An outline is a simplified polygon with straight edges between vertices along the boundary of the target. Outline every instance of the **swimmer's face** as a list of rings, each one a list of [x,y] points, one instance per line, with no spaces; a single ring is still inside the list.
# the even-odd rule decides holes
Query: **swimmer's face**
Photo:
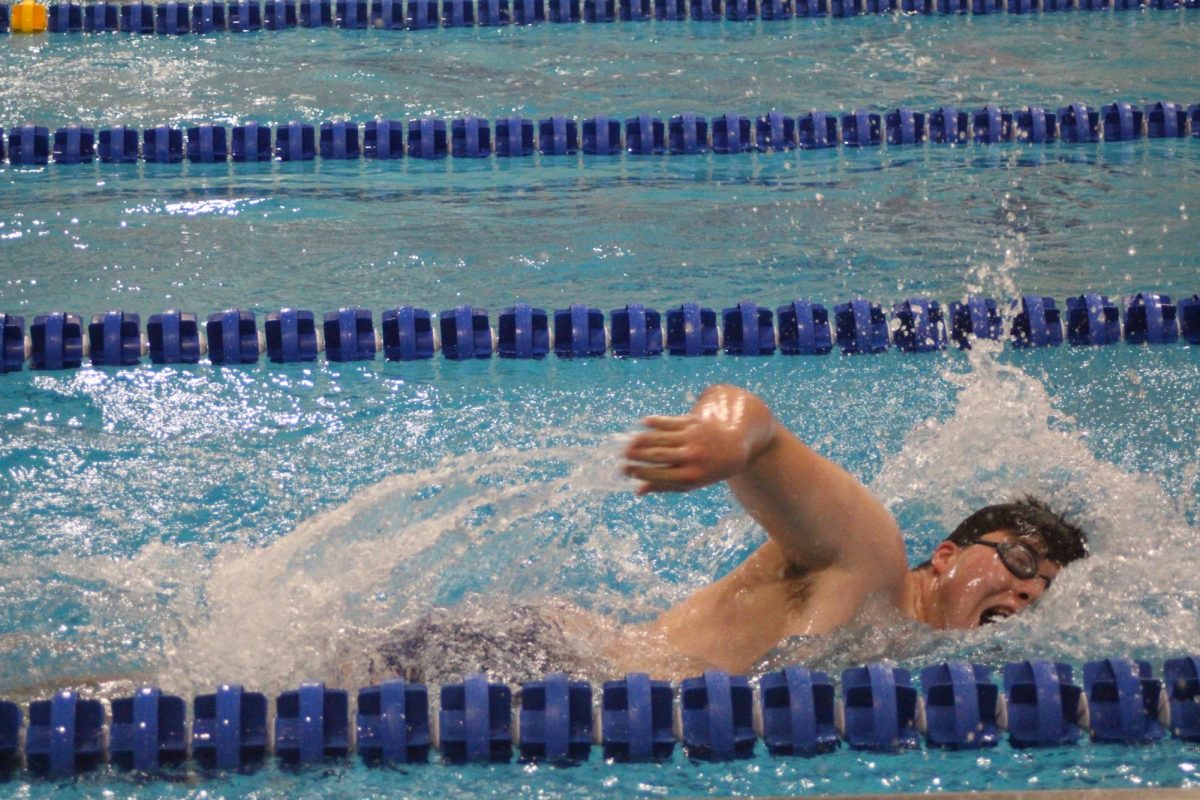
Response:
[[[1045,559],[1043,545],[1035,539],[1017,537],[1009,531],[1003,530],[984,534],[978,543],[961,545],[945,542],[938,546],[931,560],[939,583],[939,593],[943,599],[943,621],[946,628],[971,628],[1001,620],[1021,611],[1038,600],[1061,569],[1060,565]]]

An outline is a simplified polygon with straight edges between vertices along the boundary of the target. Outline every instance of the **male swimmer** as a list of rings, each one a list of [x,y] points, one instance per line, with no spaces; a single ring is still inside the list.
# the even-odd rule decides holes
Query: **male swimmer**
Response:
[[[468,616],[442,609],[389,632],[379,648],[369,676],[374,681],[390,673],[425,682],[482,669],[510,683],[528,680],[551,670],[598,679],[640,670],[662,678],[680,678],[712,666],[737,674],[755,669],[789,638],[831,633],[860,616],[869,600],[893,607],[902,615],[935,628],[970,628],[1015,614],[1038,600],[1064,565],[1086,555],[1085,534],[1034,498],[983,508],[971,515],[916,568],[909,570],[898,523],[857,479],[813,451],[776,421],[762,400],[743,389],[721,385],[708,388],[687,415],[650,417],[625,451],[624,473],[638,481],[638,493],[688,491],[726,480],[743,508],[765,529],[769,539],[728,575],[703,587],[647,625],[626,627],[562,602],[509,606],[491,603]]]
[[[1017,613],[1038,600],[1063,566],[1086,555],[1086,534],[1034,498],[983,508],[971,515],[916,568],[909,570],[898,523],[866,487],[839,466],[820,456],[780,425],[760,398],[736,387],[718,385],[705,390],[688,415],[650,417],[626,450],[625,474],[639,481],[638,493],[687,491],[726,480],[740,504],[765,529],[769,540],[724,578],[703,587],[647,627],[681,655],[732,672],[744,672],[787,637],[829,633],[851,621],[870,597],[883,597],[907,617],[937,628],[971,628]]]

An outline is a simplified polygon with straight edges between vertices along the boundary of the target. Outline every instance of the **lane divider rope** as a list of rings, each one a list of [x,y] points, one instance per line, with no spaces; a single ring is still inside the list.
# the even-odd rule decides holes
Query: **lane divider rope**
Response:
[[[200,163],[380,159],[500,158],[578,155],[688,155],[880,147],[1021,143],[1041,145],[1200,138],[1200,105],[1160,101],[1140,107],[1120,100],[1097,108],[1081,102],[1053,110],[1031,105],[1013,111],[995,104],[972,110],[946,105],[927,112],[904,106],[883,113],[862,107],[843,114],[815,110],[794,116],[773,111],[753,118],[729,112],[710,118],[690,112],[665,119],[646,114],[625,118],[598,116],[579,119],[559,114],[536,121],[518,115],[490,120],[473,116],[450,120],[427,118],[402,121],[377,118],[363,124],[339,119],[315,124],[294,121],[274,126],[248,122],[228,128],[210,123],[184,127],[159,124],[142,130],[122,125],[96,128],[71,124],[53,130],[36,124],[22,124],[0,133],[0,157],[15,165],[107,163]]]
[[[1148,661],[1112,657],[1083,664],[1082,686],[1075,683],[1070,664],[1036,660],[1004,664],[998,686],[989,666],[959,661],[921,668],[918,684],[909,670],[878,662],[842,671],[839,694],[829,674],[797,665],[752,680],[713,669],[674,685],[637,673],[604,683],[597,698],[590,683],[557,672],[514,688],[479,673],[441,687],[434,705],[427,685],[394,680],[358,690],[354,709],[349,691],[310,681],[275,698],[273,715],[264,695],[230,683],[194,698],[190,718],[184,699],[145,685],[132,696],[105,701],[64,691],[22,707],[0,700],[0,771],[25,766],[33,775],[63,778],[110,764],[152,775],[182,769],[190,756],[201,769],[244,770],[259,767],[270,753],[285,765],[312,765],[358,753],[368,765],[425,763],[435,747],[446,763],[510,763],[515,752],[521,761],[567,764],[587,761],[597,745],[605,758],[624,762],[669,760],[680,742],[688,758],[718,762],[752,757],[761,742],[771,756],[813,756],[834,751],[844,742],[853,750],[890,753],[929,749],[981,750],[995,746],[1006,732],[1014,748],[1075,746],[1087,731],[1094,742],[1148,745],[1170,736],[1186,742],[1200,741],[1200,656],[1167,659],[1158,678]]]
[[[431,359],[439,349],[447,360],[501,358],[540,359],[552,353],[562,358],[687,356],[744,355],[827,355],[836,347],[845,355],[882,353],[894,349],[907,353],[938,352],[952,345],[969,349],[975,340],[1004,338],[1014,348],[1117,344],[1200,344],[1200,294],[1175,300],[1161,292],[1142,292],[1116,301],[1095,292],[1068,298],[1062,310],[1052,297],[1028,294],[1010,301],[1007,324],[995,299],[973,295],[944,308],[938,301],[916,296],[894,303],[889,314],[879,303],[860,297],[828,307],[802,298],[772,310],[747,300],[718,312],[697,303],[686,303],[665,312],[636,303],[610,311],[607,320],[602,310],[579,303],[551,312],[521,302],[501,311],[493,328],[486,309],[464,304],[436,315],[412,305],[383,310],[377,328],[370,310],[347,306],[318,318],[312,311],[288,307],[267,313],[261,329],[254,311],[230,308],[201,320],[195,313],[172,310],[150,316],[143,331],[139,314],[117,310],[93,316],[87,325],[77,313],[57,312],[35,316],[26,335],[24,316],[0,313],[0,372],[59,369],[80,368],[87,359],[93,366],[133,366],[148,355],[154,364],[196,364],[206,356],[210,364],[253,364],[265,353],[273,363],[315,362],[322,351],[329,362],[374,360],[380,352],[389,362]]]
[[[399,0],[232,0],[228,2],[104,2],[84,3],[54,2],[44,5],[33,0],[24,0],[11,7],[0,2],[0,30],[26,33],[117,32],[174,35],[223,31],[240,32],[326,27],[361,29],[411,30],[555,23],[605,23],[648,20],[673,21],[772,21],[809,17],[845,18],[880,14],[941,15],[1049,14],[1059,12],[1152,9],[1169,10],[1200,7],[1200,0],[952,0],[581,0]]]

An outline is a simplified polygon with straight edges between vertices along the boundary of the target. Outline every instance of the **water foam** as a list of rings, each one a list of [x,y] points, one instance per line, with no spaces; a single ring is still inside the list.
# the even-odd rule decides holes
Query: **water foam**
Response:
[[[763,534],[744,514],[733,513],[708,526],[655,515],[652,502],[632,499],[630,483],[619,476],[621,435],[566,446],[547,435],[541,445],[448,456],[435,468],[389,477],[357,493],[343,505],[314,516],[266,547],[224,545],[213,558],[202,547],[152,543],[131,559],[18,559],[0,567],[0,583],[11,593],[77,606],[88,620],[71,634],[9,634],[6,649],[28,649],[32,666],[22,677],[37,685],[92,679],[89,669],[155,681],[171,691],[208,691],[219,681],[235,680],[272,693],[313,678],[351,686],[362,674],[345,666],[384,631],[440,607],[505,627],[501,606],[558,599],[621,616],[645,616],[682,598]],[[1128,473],[1092,454],[1084,427],[1059,411],[1043,383],[982,342],[964,369],[947,360],[941,377],[957,387],[957,402],[948,417],[929,419],[908,432],[899,451],[887,456],[870,489],[902,519],[933,516],[930,526],[945,532],[976,507],[1019,492],[1032,492],[1071,512],[1092,534],[1092,557],[1069,567],[1035,609],[1010,620],[972,632],[938,632],[908,622],[870,625],[780,651],[831,670],[881,656],[916,665],[962,656],[988,662],[1051,656],[1073,661],[1127,654],[1159,658],[1200,649],[1193,529],[1185,521],[1186,499],[1168,497],[1155,474]],[[937,537],[910,535],[910,553],[921,557]],[[681,565],[673,578],[660,574],[664,554]],[[645,536],[628,536],[630,525],[645,529]],[[804,412],[781,407],[784,419]]]

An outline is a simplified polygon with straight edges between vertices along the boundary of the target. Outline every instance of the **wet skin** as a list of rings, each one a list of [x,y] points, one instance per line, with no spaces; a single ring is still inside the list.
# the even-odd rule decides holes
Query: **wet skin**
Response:
[[[727,670],[744,671],[787,637],[829,633],[851,621],[870,597],[882,597],[908,617],[938,628],[972,628],[1019,612],[1038,600],[1058,572],[1058,565],[1041,558],[1038,575],[1024,580],[1010,572],[993,547],[941,542],[931,554],[929,566],[910,572],[898,523],[864,485],[840,467],[817,454],[775,420],[763,402],[753,394],[729,385],[706,389],[688,415],[645,418],[646,430],[634,437],[625,452],[624,474],[638,481],[637,493],[684,492],[726,480],[740,504],[765,530],[769,539],[728,575],[699,589],[643,630],[681,655]],[[996,530],[980,538],[992,542],[1017,541],[1009,530]],[[1039,541],[1021,539],[1041,555]]]

